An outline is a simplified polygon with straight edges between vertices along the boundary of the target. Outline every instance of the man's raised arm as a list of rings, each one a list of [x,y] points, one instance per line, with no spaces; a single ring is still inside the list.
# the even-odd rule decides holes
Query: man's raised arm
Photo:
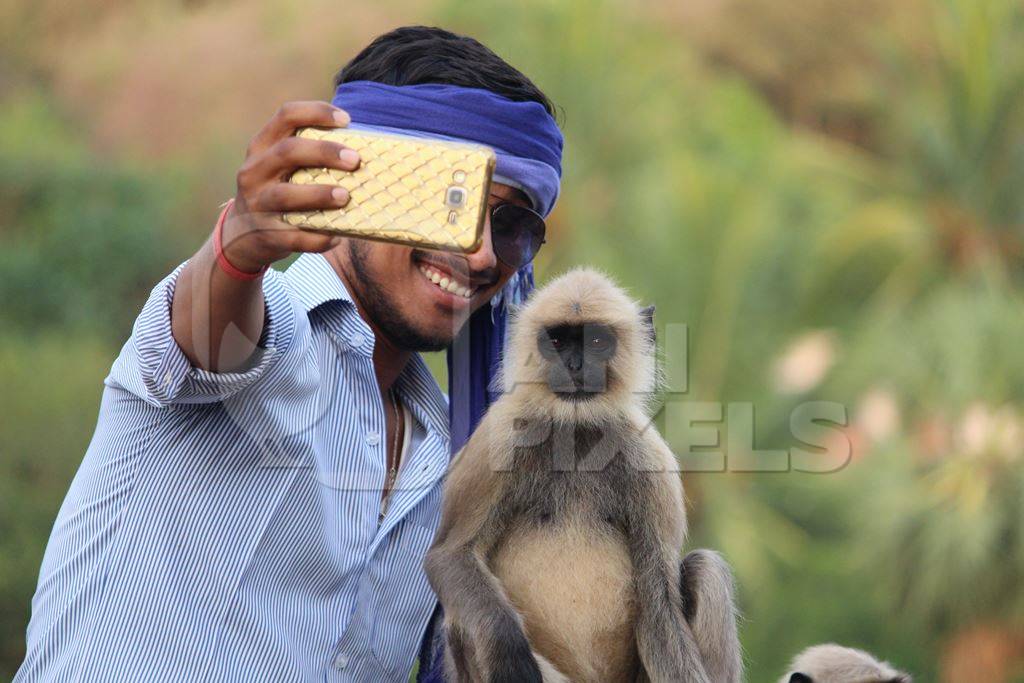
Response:
[[[359,165],[358,153],[337,143],[293,137],[294,130],[305,126],[342,127],[349,124],[348,114],[324,101],[286,102],[250,142],[243,165],[237,175],[237,193],[223,223],[221,236],[222,256],[228,264],[219,263],[215,246],[216,231],[196,253],[179,275],[174,292],[171,314],[173,338],[194,367],[215,372],[231,372],[244,367],[253,355],[266,322],[261,272],[271,264],[295,252],[323,252],[335,246],[341,238],[302,231],[279,220],[280,212],[340,208],[350,200],[346,190],[331,186],[290,184],[286,180],[294,169],[304,167],[328,167],[351,171]]]

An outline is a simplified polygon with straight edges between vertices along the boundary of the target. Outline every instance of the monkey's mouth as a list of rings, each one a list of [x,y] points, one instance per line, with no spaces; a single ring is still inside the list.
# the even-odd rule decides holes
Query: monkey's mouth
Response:
[[[559,399],[570,402],[581,402],[590,401],[607,392],[608,388],[607,378],[601,377],[600,379],[588,376],[584,373],[571,371],[560,377],[549,377],[549,388]]]
[[[588,391],[581,388],[564,391],[554,391],[555,395],[561,400],[569,402],[583,402],[591,400],[595,398],[603,392]]]

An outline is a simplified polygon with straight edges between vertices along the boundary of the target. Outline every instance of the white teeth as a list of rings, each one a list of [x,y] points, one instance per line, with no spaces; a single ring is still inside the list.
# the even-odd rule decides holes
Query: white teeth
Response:
[[[423,273],[425,277],[433,282],[443,290],[460,296],[467,299],[472,297],[474,290],[463,286],[436,270],[428,266],[420,265],[419,269]]]

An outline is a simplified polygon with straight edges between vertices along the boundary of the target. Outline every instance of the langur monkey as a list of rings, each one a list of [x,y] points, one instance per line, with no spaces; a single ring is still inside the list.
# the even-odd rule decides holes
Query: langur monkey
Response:
[[[896,670],[886,662],[880,662],[866,652],[833,644],[824,644],[808,648],[794,658],[787,674],[780,679],[780,683],[913,683],[910,675]]]
[[[502,370],[503,396],[492,405],[448,472],[440,527],[425,562],[427,575],[444,608],[448,680],[461,682],[576,682],[734,683],[742,674],[730,568],[716,552],[697,550],[679,560],[687,529],[683,489],[674,456],[648,419],[645,401],[655,387],[654,336],[650,309],[643,310],[603,274],[585,269],[571,271],[540,290],[515,317]]]

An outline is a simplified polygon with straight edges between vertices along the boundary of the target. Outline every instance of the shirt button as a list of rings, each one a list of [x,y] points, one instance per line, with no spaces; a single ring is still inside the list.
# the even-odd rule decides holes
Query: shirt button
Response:
[[[365,339],[363,335],[357,332],[352,334],[349,338],[349,342],[353,348],[357,348],[361,347],[364,343]]]
[[[169,387],[173,381],[173,376],[171,372],[167,371],[163,377],[163,381],[164,385]]]
[[[345,669],[349,662],[348,657],[344,654],[340,654],[335,658],[334,663],[335,667],[339,669]]]
[[[380,443],[380,434],[374,431],[367,433],[365,438],[368,445],[375,446]]]

